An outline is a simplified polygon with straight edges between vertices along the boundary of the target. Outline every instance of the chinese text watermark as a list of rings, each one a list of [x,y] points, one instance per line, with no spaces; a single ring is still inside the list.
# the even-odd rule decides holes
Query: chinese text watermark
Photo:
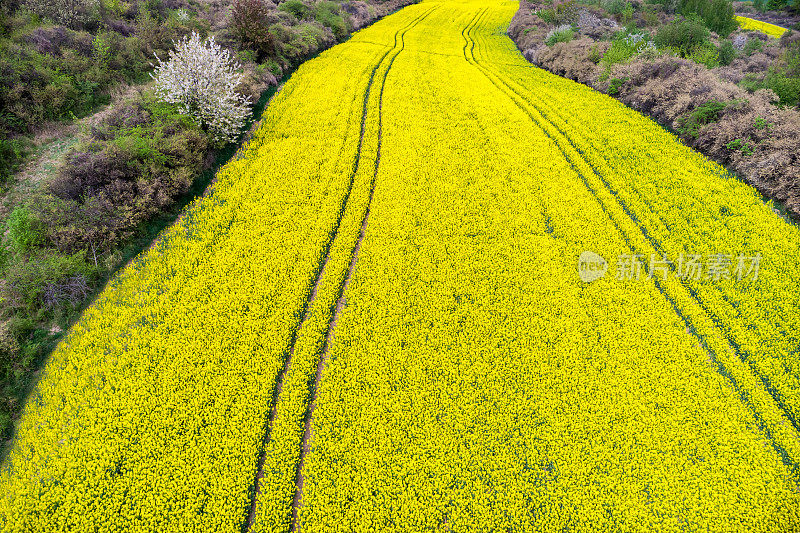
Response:
[[[757,280],[762,257],[759,252],[752,256],[741,254],[736,255],[723,253],[699,254],[681,254],[672,260],[665,255],[650,254],[649,260],[642,254],[622,254],[618,256],[614,270],[617,280],[638,280],[645,276],[649,278],[659,276],[665,280],[671,275],[681,280],[711,280],[716,281],[728,279],[742,280],[747,279]],[[578,272],[581,280],[587,283],[603,277],[609,269],[609,264],[601,255],[586,250],[580,256],[578,262]]]

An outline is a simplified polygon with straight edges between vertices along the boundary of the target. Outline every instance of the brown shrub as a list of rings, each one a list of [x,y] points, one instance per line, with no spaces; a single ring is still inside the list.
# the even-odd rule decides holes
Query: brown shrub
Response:
[[[48,237],[60,251],[69,252],[82,249],[91,243],[106,248],[127,237],[137,225],[171,206],[176,199],[188,191],[197,175],[201,172],[208,147],[208,138],[194,123],[163,105],[147,99],[123,104],[107,117],[104,123],[94,128],[92,138],[79,149],[69,154],[66,163],[49,186],[49,191],[57,198],[47,204],[43,219],[53,221]],[[80,213],[78,224],[73,218],[74,213]],[[89,226],[83,220],[91,220]]]
[[[596,64],[588,60],[591,49],[596,46],[602,54],[611,45],[606,42],[595,43],[591,38],[581,38],[565,43],[557,43],[550,47],[545,46],[539,49],[535,58],[535,65],[545,65],[549,71],[573,80],[588,84],[594,79],[598,68]]]
[[[250,97],[251,102],[257,102],[265,90],[270,86],[276,86],[278,82],[274,74],[269,71],[262,68],[258,68],[255,64],[249,62],[242,64],[243,76],[242,80],[237,88],[237,92]]]
[[[22,37],[24,42],[32,45],[39,53],[46,54],[56,57],[62,57],[64,49],[70,49],[75,50],[78,54],[84,57],[90,57],[92,53],[92,36],[86,32],[79,32],[73,31],[63,26],[55,26],[48,28],[37,28]]]
[[[352,1],[341,4],[342,10],[349,15],[353,31],[360,29],[369,24],[373,20],[374,16],[373,11],[371,11],[368,4],[362,1]]]
[[[388,0],[386,1],[373,3],[370,7],[374,10],[373,18],[379,18],[387,15],[403,7],[416,2],[416,0]]]
[[[526,55],[526,51],[537,47],[543,43],[544,37],[549,29],[549,25],[533,13],[532,4],[523,0],[520,3],[520,8],[510,22],[507,33],[517,45],[522,52]]]
[[[116,19],[110,19],[105,24],[108,30],[115,32],[125,37],[132,35],[135,31],[135,26],[122,20]]]
[[[779,44],[781,48],[788,48],[792,46],[800,46],[800,32],[797,31],[785,32],[779,40]]]
[[[722,80],[737,84],[743,80],[746,74],[740,65],[733,64],[728,66],[720,67],[716,70],[717,76]]]
[[[592,6],[594,9],[585,8],[581,10],[579,14],[577,23],[580,33],[594,39],[601,39],[609,36],[619,30],[619,26],[615,20],[602,17],[602,9]]]
[[[277,49],[277,45],[274,35],[269,32],[269,23],[277,21],[275,5],[270,0],[234,0],[231,6],[231,30],[240,44],[257,52],[261,58],[275,56]]]
[[[627,105],[652,116],[660,122],[673,128],[677,127],[676,121],[699,105],[712,100],[726,102],[746,97],[746,93],[741,89],[733,85],[725,86],[707,69],[688,60],[672,57],[662,57],[651,63],[641,60],[636,60],[626,64],[615,65],[612,69],[610,78],[627,78],[628,82],[620,88],[618,98]]]
[[[796,109],[779,109],[771,103],[778,100],[773,90],[761,89],[751,95],[737,85],[747,74],[764,74],[790,46],[800,48],[800,37],[783,37],[778,46],[773,43],[749,57],[740,57],[729,66],[710,70],[689,60],[664,55],[651,62],[638,57],[627,63],[614,65],[601,82],[602,68],[589,60],[589,51],[595,46],[607,48],[608,42],[596,42],[587,37],[549,47],[543,45],[545,31],[540,30],[541,22],[532,13],[530,4],[523,1],[509,28],[509,34],[528,60],[556,74],[591,85],[607,93],[611,79],[624,80],[615,96],[626,105],[651,116],[663,125],[675,131],[699,106],[714,101],[725,104],[716,121],[705,124],[693,132],[685,131],[682,135],[686,143],[733,170],[767,196],[783,202],[794,217],[800,219],[800,112]]]

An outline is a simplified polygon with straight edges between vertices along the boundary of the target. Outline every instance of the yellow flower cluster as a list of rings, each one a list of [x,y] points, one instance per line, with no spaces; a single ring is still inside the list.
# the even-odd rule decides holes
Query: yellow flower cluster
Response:
[[[745,390],[760,418],[767,417],[765,423],[787,449],[799,450],[796,435],[800,414],[800,355],[797,351],[800,315],[793,291],[799,290],[798,264],[792,251],[798,241],[798,229],[776,216],[753,189],[727,175],[723,169],[681,146],[673,137],[639,114],[617,111],[623,107],[611,98],[601,98],[592,90],[538,70],[507,77],[504,86],[563,149],[566,156],[584,169],[582,176],[631,246],[610,255],[635,252],[647,257],[654,255],[676,258],[696,253],[706,256],[731,249],[746,256],[764,255],[765,261],[757,279],[686,280],[681,284],[673,279],[663,283],[662,292],[675,305],[679,305],[690,327],[700,330],[703,323],[712,336],[722,336],[716,349],[723,372],[730,374],[738,388]],[[534,78],[557,85],[553,93],[542,98]],[[578,128],[569,127],[575,116],[587,117]],[[675,192],[680,191],[680,214],[676,213]],[[677,169],[673,163],[679,156],[682,164]],[[642,149],[650,155],[643,160]]]
[[[253,141],[221,171],[212,193],[190,205],[179,222],[113,280],[56,349],[26,408],[10,455],[0,471],[0,531],[289,531],[296,511],[299,531],[791,531],[800,529],[800,435],[800,337],[798,230],[775,215],[756,193],[649,120],[606,96],[527,64],[504,32],[518,4],[507,0],[424,1],[380,21],[301,67],[271,104]],[[730,253],[763,256],[758,279],[694,280],[655,276],[625,282],[609,274],[588,284],[579,279],[576,260],[586,250],[604,257]],[[305,420],[311,416],[311,438],[304,442]]]
[[[747,30],[755,30],[776,38],[780,38],[788,29],[776,25],[737,15],[736,18],[741,28]]]
[[[302,531],[512,530],[517,531],[792,531],[800,519],[794,468],[800,458],[797,434],[780,391],[795,392],[791,337],[797,306],[790,298],[799,270],[790,251],[799,242],[797,229],[780,220],[750,189],[689,149],[649,120],[594,91],[531,67],[513,50],[502,30],[516,7],[510,3],[447,3],[415,30],[389,76],[383,108],[383,147],[369,223],[317,397],[311,451],[306,460],[301,517]],[[587,285],[578,280],[575,261],[587,249],[610,259],[622,254],[739,252],[766,256],[759,280],[689,281],[648,279],[626,284],[609,276]],[[747,343],[757,339],[771,343],[769,351]]]

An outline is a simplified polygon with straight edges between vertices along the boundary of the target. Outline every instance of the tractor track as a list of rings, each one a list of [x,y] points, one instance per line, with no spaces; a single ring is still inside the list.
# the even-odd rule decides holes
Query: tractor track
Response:
[[[637,253],[636,246],[618,220],[610,211],[607,202],[600,198],[598,187],[592,185],[586,176],[576,165],[578,158],[590,168],[602,185],[605,193],[614,199],[621,210],[639,230],[646,241],[658,252],[663,254],[663,249],[639,222],[628,206],[615,194],[615,190],[561,128],[550,120],[542,109],[519,91],[514,89],[502,76],[489,70],[476,59],[474,51],[476,43],[471,34],[487,12],[488,8],[478,12],[462,32],[465,42],[463,50],[465,60],[481,72],[497,89],[505,94],[552,141],[595,199],[633,253]],[[739,382],[722,361],[716,350],[710,346],[706,335],[699,332],[693,320],[682,311],[675,298],[655,275],[653,280],[656,287],[708,354],[719,373],[725,377],[750,411],[759,427],[788,467],[795,472],[800,472],[800,463],[784,447],[774,440],[770,427]],[[728,348],[749,370],[755,379],[759,382],[790,425],[796,440],[800,429],[791,411],[767,378],[759,373],[753,366],[752,358],[745,354],[738,343],[727,334],[727,329],[720,326],[720,320],[699,297],[694,289],[683,284],[678,284],[687,294],[683,296],[697,305],[706,319],[710,320]],[[541,118],[538,118],[522,101],[535,110]],[[548,131],[545,123],[549,124],[556,132]]]
[[[364,94],[358,147],[349,176],[348,186],[339,208],[336,220],[322,251],[322,257],[314,274],[314,281],[310,292],[301,312],[301,318],[291,337],[284,361],[276,381],[269,418],[262,443],[254,483],[254,492],[248,512],[247,519],[243,522],[242,533],[247,533],[252,527],[258,502],[267,446],[270,440],[271,429],[276,417],[285,378],[291,366],[295,349],[299,334],[309,317],[309,313],[316,298],[321,281],[324,277],[333,244],[337,237],[353,188],[356,175],[360,166],[368,112],[368,104],[376,73],[386,58],[397,46],[398,37],[413,27],[432,10],[415,19],[395,33],[395,44],[384,53],[371,71]],[[340,160],[346,145],[346,140],[344,140],[336,159]],[[293,529],[297,510],[293,508]],[[347,122],[352,121],[352,110]],[[321,377],[318,373],[316,384]],[[381,86],[381,98],[384,90]],[[377,161],[374,172],[377,173]]]
[[[723,316],[723,312],[714,310],[707,298],[703,298],[698,287],[690,283],[682,284],[697,304],[714,323],[723,334],[742,361],[747,363],[754,375],[761,380],[762,384],[789,419],[795,431],[800,432],[800,424],[794,411],[786,405],[783,395],[775,388],[770,379],[756,368],[754,354],[745,348],[730,324],[738,320],[731,308],[731,304],[721,289],[714,286],[707,288],[720,298],[729,306]],[[668,255],[658,239],[652,236],[640,219],[621,197],[618,191],[584,155],[584,151],[579,148],[566,133],[547,117],[542,107],[548,108],[550,114],[557,116],[563,123],[568,122],[552,104],[534,96],[539,102],[541,107],[534,104],[523,94],[518,91],[514,91],[519,97],[524,99],[538,111],[570,144],[592,170],[608,192],[640,231],[642,235],[662,257]],[[647,199],[635,188],[628,192],[644,205],[655,223],[660,223],[662,227],[667,228],[666,220],[652,208]],[[613,165],[601,150],[595,150],[610,169]],[[578,135],[573,136],[588,143],[592,148],[596,148],[592,142]],[[776,324],[785,336],[787,333],[785,324]],[[754,324],[741,321],[745,327],[754,326]],[[670,271],[675,272],[674,264]]]
[[[387,46],[387,50],[379,59],[370,73],[361,108],[361,122],[358,146],[349,177],[347,188],[339,207],[336,219],[323,248],[310,292],[301,312],[301,318],[292,334],[283,364],[276,381],[270,414],[264,435],[255,478],[253,495],[246,520],[243,524],[242,532],[247,533],[253,527],[264,471],[267,447],[270,441],[272,428],[281,399],[284,381],[291,367],[298,338],[309,317],[327,268],[333,246],[339,236],[341,226],[345,213],[351,205],[350,198],[354,187],[356,174],[361,166],[370,97],[375,81],[376,75],[388,56],[394,52],[382,77],[379,99],[378,122],[378,145],[368,201],[357,241],[353,249],[347,274],[339,289],[334,314],[329,323],[304,419],[304,432],[296,477],[296,489],[292,507],[292,531],[298,530],[298,510],[302,500],[303,467],[305,456],[308,451],[311,433],[310,423],[316,400],[316,391],[321,379],[330,339],[341,309],[344,305],[344,291],[349,283],[365,231],[379,165],[381,141],[381,109],[386,78],[395,59],[404,49],[404,35],[435,9],[434,6],[395,32],[394,46]],[[346,145],[344,141],[336,159],[340,160]],[[352,120],[352,109],[348,122]]]
[[[329,322],[325,338],[315,373],[315,378],[304,420],[304,432],[301,444],[301,454],[297,466],[295,481],[296,490],[293,498],[291,532],[301,531],[299,516],[299,510],[302,505],[305,460],[310,448],[311,441],[313,436],[312,427],[313,414],[316,407],[317,393],[328,358],[330,345],[333,339],[335,329],[342,311],[346,304],[345,294],[356,268],[357,259],[365,234],[369,218],[371,205],[375,190],[380,163],[382,143],[382,107],[386,81],[395,59],[405,50],[405,34],[434,11],[437,7],[433,7],[425,12],[402,31],[395,35],[395,50],[399,34],[400,47],[390,60],[382,77],[378,99],[378,123],[376,156],[367,203],[361,223],[358,238],[351,252],[347,273],[339,289],[334,312]]]
[[[753,327],[757,325],[737,319],[736,312],[727,296],[719,287],[713,286],[708,288],[714,295],[724,300],[728,307],[722,312],[715,311],[709,301],[700,294],[699,288],[689,283],[683,285],[691,296],[724,335],[742,361],[746,362],[755,376],[762,381],[763,385],[786,415],[796,432],[800,432],[800,423],[795,412],[786,405],[783,395],[775,388],[770,379],[755,366],[754,354],[742,346],[743,342],[737,340],[738,336],[730,324],[739,321],[746,327]],[[557,106],[533,93],[528,94],[520,90],[515,90],[499,73],[493,73],[506,87],[538,112],[572,147],[592,170],[601,183],[639,230],[642,235],[661,256],[667,255],[659,240],[650,234],[640,219],[622,198],[619,191],[585,155],[585,150],[580,148],[567,133],[547,116],[556,116],[563,124],[568,124],[568,120]],[[627,191],[634,201],[638,200],[646,209],[645,216],[649,216],[652,222],[668,229],[668,224],[660,213],[654,209],[647,197],[634,187]],[[585,143],[596,152],[608,169],[613,168],[613,164],[601,149],[589,139],[583,137],[577,129],[571,136]],[[786,323],[776,324],[784,335],[788,335]],[[471,53],[477,41],[471,41]],[[780,307],[783,319],[784,308]],[[473,53],[473,61],[478,62]],[[531,102],[531,97],[539,103]],[[520,84],[512,81],[518,88]]]

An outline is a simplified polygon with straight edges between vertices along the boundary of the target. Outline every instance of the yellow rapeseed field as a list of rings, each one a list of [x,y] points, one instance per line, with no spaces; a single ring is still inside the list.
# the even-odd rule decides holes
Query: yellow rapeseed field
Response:
[[[653,531],[788,532],[800,530],[800,334],[798,233],[745,185],[650,120],[596,91],[531,66],[504,33],[518,3],[512,1],[424,1],[385,18],[299,68],[272,103],[243,156],[222,169],[212,192],[187,208],[181,219],[110,283],[55,350],[29,400],[0,477],[0,531],[304,532],[323,531]],[[590,282],[580,278],[579,259],[586,251],[605,259],[607,271]]]
[[[736,15],[736,18],[741,28],[747,30],[756,30],[773,37],[780,38],[787,30],[786,28],[746,17]]]

